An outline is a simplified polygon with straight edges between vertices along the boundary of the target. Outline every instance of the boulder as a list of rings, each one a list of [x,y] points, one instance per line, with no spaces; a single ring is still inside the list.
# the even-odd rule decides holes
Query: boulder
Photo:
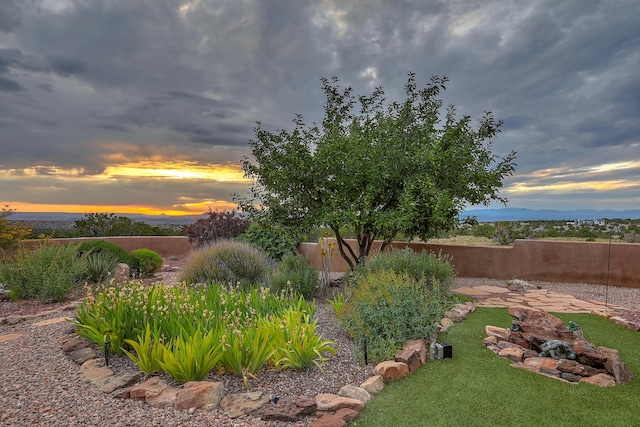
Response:
[[[92,386],[97,388],[104,393],[112,393],[118,389],[128,387],[138,381],[143,375],[143,373],[137,370],[126,370],[115,375],[103,378],[92,382]]]
[[[498,351],[498,356],[506,358],[511,360],[515,362],[522,362],[523,360],[524,355],[524,351],[518,348],[503,348]]]
[[[587,383],[600,386],[601,387],[610,387],[615,386],[616,383],[615,378],[607,374],[599,374],[589,377],[585,377],[580,380],[581,383]]]
[[[90,359],[82,364],[80,368],[81,373],[84,380],[88,382],[93,382],[100,379],[111,376],[113,375],[113,371],[110,369],[104,366],[104,359]]]
[[[322,416],[318,419],[310,424],[310,427],[343,427],[347,425],[347,423],[356,419],[358,415],[358,412],[354,410],[346,408],[338,410],[335,414],[330,414]]]
[[[440,332],[447,332],[449,328],[453,326],[454,324],[453,320],[450,319],[446,317],[445,317],[440,320],[439,324],[439,328],[438,328]]]
[[[631,321],[619,316],[613,316],[608,319],[614,323],[634,331],[640,331],[640,323]]]
[[[304,396],[298,396],[293,398],[281,398],[277,403],[265,405],[262,412],[261,418],[267,420],[292,421],[297,421],[304,417],[316,413],[317,405],[315,399]]]
[[[349,384],[342,387],[339,392],[339,396],[353,399],[360,400],[365,405],[372,397],[364,388],[358,387],[354,385]]]
[[[374,375],[363,382],[359,387],[365,390],[370,394],[375,394],[381,391],[384,387],[384,381],[382,375]]]
[[[403,350],[414,350],[418,353],[421,363],[421,364],[425,364],[427,359],[427,347],[425,341],[422,339],[415,339],[406,341],[403,345]]]
[[[336,412],[340,409],[347,408],[352,409],[358,412],[362,411],[364,408],[364,403],[359,400],[339,396],[334,394],[326,393],[320,393],[315,398],[318,413]]]
[[[386,381],[398,379],[408,375],[409,371],[408,365],[404,363],[400,362],[390,361],[385,361],[380,363],[375,367],[375,371],[376,375],[381,375],[384,381]]]
[[[80,365],[89,360],[97,358],[96,352],[90,347],[85,347],[72,351],[66,354],[75,362]]]
[[[160,393],[156,395],[151,397],[147,397],[145,400],[148,405],[152,407],[161,408],[170,408],[174,407],[178,390],[173,387],[167,387],[160,392]]]
[[[220,403],[220,408],[224,414],[231,418],[236,418],[247,415],[252,415],[258,413],[269,401],[269,396],[261,392],[257,391],[258,392],[241,393],[228,395],[223,398]]]
[[[223,397],[224,393],[224,386],[221,382],[199,381],[192,381],[186,383],[178,392],[175,401],[174,409],[179,410],[184,410],[192,408],[210,410],[218,408]]]
[[[412,372],[419,368],[424,363],[421,363],[420,356],[415,349],[403,349],[401,350],[397,350],[395,356],[395,361],[404,363],[408,366],[409,372]]]
[[[114,272],[115,282],[120,284],[121,283],[126,283],[129,281],[130,275],[130,267],[128,264],[124,263],[118,263]]]
[[[66,336],[61,339],[61,348],[64,353],[69,353],[81,349],[89,347],[90,345],[88,341],[76,335],[75,336],[71,335],[72,336]]]
[[[130,397],[134,399],[145,400],[148,398],[154,397],[158,395],[165,389],[170,386],[166,382],[159,377],[155,376],[150,378],[142,383],[135,386],[131,388],[130,393]]]

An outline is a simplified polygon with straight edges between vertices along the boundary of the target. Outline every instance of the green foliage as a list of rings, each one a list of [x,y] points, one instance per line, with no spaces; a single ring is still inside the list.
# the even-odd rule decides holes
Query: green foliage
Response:
[[[250,286],[263,283],[270,265],[266,255],[254,246],[244,242],[229,240],[219,240],[207,246],[193,250],[187,259],[180,273],[180,280],[188,284],[203,283],[232,284],[240,283],[244,286]]]
[[[360,275],[345,289],[344,303],[342,312],[337,314],[348,334],[360,347],[366,342],[370,360],[376,363],[389,358],[406,340],[429,337],[434,331],[437,323],[442,317],[444,309],[444,292],[439,288],[437,280],[427,285],[424,276],[417,280],[406,273],[399,273],[389,270],[379,270]]]
[[[91,240],[80,244],[78,248],[78,254],[92,253],[94,254],[104,252],[109,253],[117,257],[119,263],[124,263],[130,266],[132,271],[136,271],[138,268],[138,262],[136,258],[126,250],[117,244],[103,240]]]
[[[161,342],[157,342],[161,356],[159,363],[161,369],[179,382],[198,381],[204,379],[216,365],[223,355],[221,351],[222,344],[216,331],[210,330],[205,333],[198,327],[195,332],[184,336],[180,335],[166,344]]]
[[[105,339],[110,339],[113,353],[120,354],[124,352],[146,373],[164,371],[180,382],[203,378],[211,369],[232,372],[244,378],[246,384],[263,366],[268,365],[281,369],[300,369],[315,364],[319,366],[326,360],[324,353],[334,353],[332,343],[322,340],[316,331],[316,323],[311,321],[316,307],[302,298],[282,293],[276,295],[264,288],[245,291],[232,287],[225,288],[219,285],[189,287],[183,286],[166,287],[159,285],[148,288],[138,281],[117,287],[100,287],[95,291],[89,288],[86,298],[78,309],[75,321],[78,334],[103,346]]]
[[[235,210],[229,211],[215,211],[209,210],[208,217],[199,219],[185,228],[185,233],[191,243],[196,243],[198,247],[223,239],[232,239],[236,238],[248,229],[250,222],[249,220],[239,215]]]
[[[104,282],[114,271],[117,266],[118,262],[117,256],[109,252],[99,252],[93,253],[89,252],[87,258],[87,278],[96,283]]]
[[[366,264],[358,266],[355,271],[355,277],[364,276],[387,270],[395,272],[397,274],[408,274],[414,281],[423,283],[431,289],[437,286],[442,292],[446,292],[453,280],[454,275],[453,271],[453,267],[445,256],[431,254],[424,251],[420,253],[416,252],[409,248],[405,248],[400,250],[396,249],[389,252],[379,253],[370,259]]]
[[[81,237],[96,237],[119,236],[146,236],[153,235],[157,236],[174,235],[180,235],[180,232],[173,229],[154,226],[138,221],[134,221],[127,217],[116,215],[112,213],[88,213],[81,219],[75,221],[76,236]]]
[[[15,211],[7,205],[0,210],[0,257],[6,252],[9,253],[17,248],[22,240],[24,240],[31,232],[31,228],[26,224],[20,222],[15,224],[11,223],[7,218]]]
[[[163,261],[162,257],[156,252],[152,250],[148,249],[138,249],[131,252],[131,255],[136,259],[138,266],[138,270],[141,276],[145,277],[151,276],[162,268]]]
[[[298,254],[288,254],[283,257],[281,262],[277,264],[276,268],[269,274],[268,283],[271,290],[276,293],[283,291],[292,291],[308,300],[313,297],[317,289],[319,281],[318,271],[308,264],[306,258]]]
[[[286,254],[297,253],[297,245],[301,239],[300,234],[290,229],[278,225],[268,224],[262,224],[257,221],[253,221],[246,231],[238,237],[239,239],[250,243],[266,252],[271,259],[278,261],[282,259]]]
[[[11,261],[0,264],[0,281],[9,284],[14,297],[28,299],[37,298],[45,302],[62,302],[69,293],[78,286],[80,280],[86,273],[86,256],[77,257],[77,245],[56,245],[48,242],[44,242],[32,252],[21,248]]]
[[[356,97],[350,87],[341,89],[337,78],[321,80],[326,99],[324,118],[321,125],[306,126],[300,114],[296,116],[294,129],[271,132],[258,125],[255,130],[255,138],[249,142],[253,157],[243,159],[244,174],[255,182],[249,198],[235,197],[241,208],[251,214],[252,219],[268,219],[270,223],[307,230],[317,226],[328,226],[334,232],[344,258],[351,267],[366,260],[374,239],[381,239],[387,244],[401,232],[407,237],[417,236],[425,240],[457,225],[458,212],[467,204],[487,204],[492,200],[507,201],[498,194],[504,179],[514,171],[515,152],[499,158],[491,152],[491,140],[500,130],[502,123],[487,112],[474,130],[470,116],[457,117],[453,105],[441,114],[442,101],[438,97],[448,78],[434,76],[424,88],[417,88],[414,74],[410,73],[405,88],[406,98],[401,102],[386,102],[384,91],[378,87],[371,95]],[[351,226],[358,241],[358,250],[352,251],[344,241],[340,230]]]

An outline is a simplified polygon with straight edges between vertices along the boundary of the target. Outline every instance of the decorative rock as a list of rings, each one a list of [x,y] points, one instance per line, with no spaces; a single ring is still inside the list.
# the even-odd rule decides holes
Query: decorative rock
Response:
[[[560,372],[568,373],[581,376],[588,376],[587,368],[583,365],[573,360],[562,359],[558,361],[557,368]]]
[[[358,412],[354,410],[346,408],[338,410],[335,414],[325,415],[321,417],[309,425],[312,427],[343,427],[347,425],[347,423],[356,419],[358,415]]]
[[[427,359],[427,347],[425,341],[422,339],[415,339],[406,341],[403,345],[403,349],[408,350],[415,350],[419,355],[420,360],[421,364],[425,364]]]
[[[454,325],[454,321],[447,317],[445,317],[440,320],[439,324],[439,328],[440,332],[444,332],[448,331],[449,328]]]
[[[169,387],[167,383],[159,377],[154,376],[140,384],[133,387],[130,391],[130,397],[134,399],[145,400],[154,397],[158,395],[165,389]]]
[[[76,363],[80,365],[89,360],[96,358],[96,352],[90,347],[85,347],[68,353],[68,356]]]
[[[359,412],[364,409],[364,404],[360,400],[343,397],[334,394],[326,393],[320,393],[315,398],[318,413],[334,412],[344,408],[349,408]]]
[[[507,340],[507,329],[489,325],[485,326],[485,334],[490,337],[493,336],[497,338],[497,340]]]
[[[89,347],[88,341],[84,339],[77,336],[65,336],[61,341],[61,348],[63,352],[68,353],[80,349]]]
[[[614,323],[634,331],[640,331],[640,323],[630,321],[621,317],[617,316],[613,316],[608,319]]]
[[[376,375],[369,378],[359,386],[371,394],[375,394],[381,391],[384,387],[384,382],[383,377],[379,375]]]
[[[209,410],[215,409],[219,406],[224,394],[224,387],[221,382],[199,381],[192,381],[185,384],[178,392],[175,402],[175,410],[185,410],[191,408],[195,408]]]
[[[4,324],[11,325],[13,325],[22,322],[25,318],[25,316],[15,315],[11,315],[4,318]]]
[[[579,375],[574,374],[566,372],[562,372],[560,376],[560,378],[572,383],[576,383],[580,381],[583,377]]]
[[[248,393],[243,393],[227,395],[220,401],[220,408],[229,418],[235,418],[246,415],[250,415],[258,413],[269,401],[269,396],[261,392],[250,392]]]
[[[88,382],[92,382],[103,378],[108,377],[113,375],[113,371],[110,369],[104,366],[104,361],[101,359],[92,359],[85,362],[81,365],[80,370],[84,379]]]
[[[515,362],[521,362],[523,361],[524,351],[520,349],[516,348],[503,348],[498,351],[498,356],[507,358]]]
[[[408,375],[409,371],[407,364],[401,362],[389,361],[385,361],[380,363],[375,367],[375,371],[376,375],[381,375],[384,381],[386,381],[398,379]]]
[[[486,347],[490,345],[497,345],[498,341],[498,340],[496,336],[487,336],[483,341],[483,345]]]
[[[264,407],[261,418],[282,421],[296,421],[305,416],[312,414],[316,412],[317,406],[315,399],[304,396],[299,396],[294,398],[285,398],[281,399],[275,404],[269,404]]]
[[[597,385],[601,387],[608,387],[615,386],[616,383],[615,378],[607,374],[599,374],[589,377],[585,377],[580,380],[580,383],[587,383]]]
[[[408,366],[409,372],[412,372],[419,368],[422,364],[420,360],[420,356],[416,350],[410,349],[397,350],[395,356],[395,361],[404,363]]]
[[[339,392],[339,396],[358,400],[365,404],[369,401],[372,397],[365,389],[349,384],[342,387]]]
[[[101,391],[105,393],[111,393],[118,389],[127,387],[138,381],[143,376],[142,372],[135,370],[126,370],[115,375],[104,378],[93,382],[92,385],[96,387]]]
[[[626,364],[620,360],[619,354],[619,350],[602,347],[598,347],[597,351],[606,355],[607,359],[605,365],[605,369],[614,376],[617,384],[628,384],[633,380],[634,376]]]
[[[152,407],[163,408],[169,408],[174,407],[176,400],[178,390],[172,387],[167,387],[157,395],[152,397],[147,397],[145,400],[148,405]]]

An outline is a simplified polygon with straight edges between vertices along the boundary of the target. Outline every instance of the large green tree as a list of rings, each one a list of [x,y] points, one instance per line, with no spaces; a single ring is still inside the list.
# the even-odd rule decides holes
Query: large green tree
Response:
[[[306,126],[301,115],[296,116],[293,130],[268,131],[258,122],[254,138],[250,142],[253,158],[243,158],[243,168],[247,177],[253,179],[250,196],[236,199],[242,209],[254,215],[285,226],[307,228],[320,225],[329,226],[336,236],[340,253],[351,267],[365,260],[375,239],[384,240],[383,249],[400,231],[407,236],[427,239],[457,224],[458,214],[464,204],[487,204],[492,200],[507,201],[498,194],[504,178],[514,171],[515,151],[501,158],[491,152],[491,140],[500,130],[503,121],[496,121],[490,113],[485,113],[475,129],[469,116],[456,117],[455,107],[449,106],[442,117],[441,110],[444,103],[437,97],[449,79],[435,76],[422,88],[418,88],[414,74],[410,73],[405,87],[406,99],[402,102],[387,102],[382,88],[376,88],[370,96],[354,96],[350,87],[340,88],[338,78],[322,79],[322,86],[326,97],[324,118],[321,125]],[[346,225],[354,227],[359,247],[354,251],[342,237],[339,230]]]

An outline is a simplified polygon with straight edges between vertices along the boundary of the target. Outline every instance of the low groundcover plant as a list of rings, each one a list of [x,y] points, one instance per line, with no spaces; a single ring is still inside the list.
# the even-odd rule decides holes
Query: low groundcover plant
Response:
[[[247,385],[249,378],[255,378],[258,371],[266,365],[279,369],[303,369],[315,365],[321,367],[327,353],[335,353],[332,342],[323,340],[316,331],[316,322],[311,320],[315,311],[315,304],[285,292],[274,294],[265,288],[242,289],[215,285],[165,287],[159,283],[149,288],[136,281],[122,286],[103,286],[94,291],[89,287],[85,300],[78,309],[75,321],[78,334],[102,346],[109,339],[113,353],[127,355],[146,373],[164,371],[179,382],[203,379],[213,369],[234,373],[242,377]]]

